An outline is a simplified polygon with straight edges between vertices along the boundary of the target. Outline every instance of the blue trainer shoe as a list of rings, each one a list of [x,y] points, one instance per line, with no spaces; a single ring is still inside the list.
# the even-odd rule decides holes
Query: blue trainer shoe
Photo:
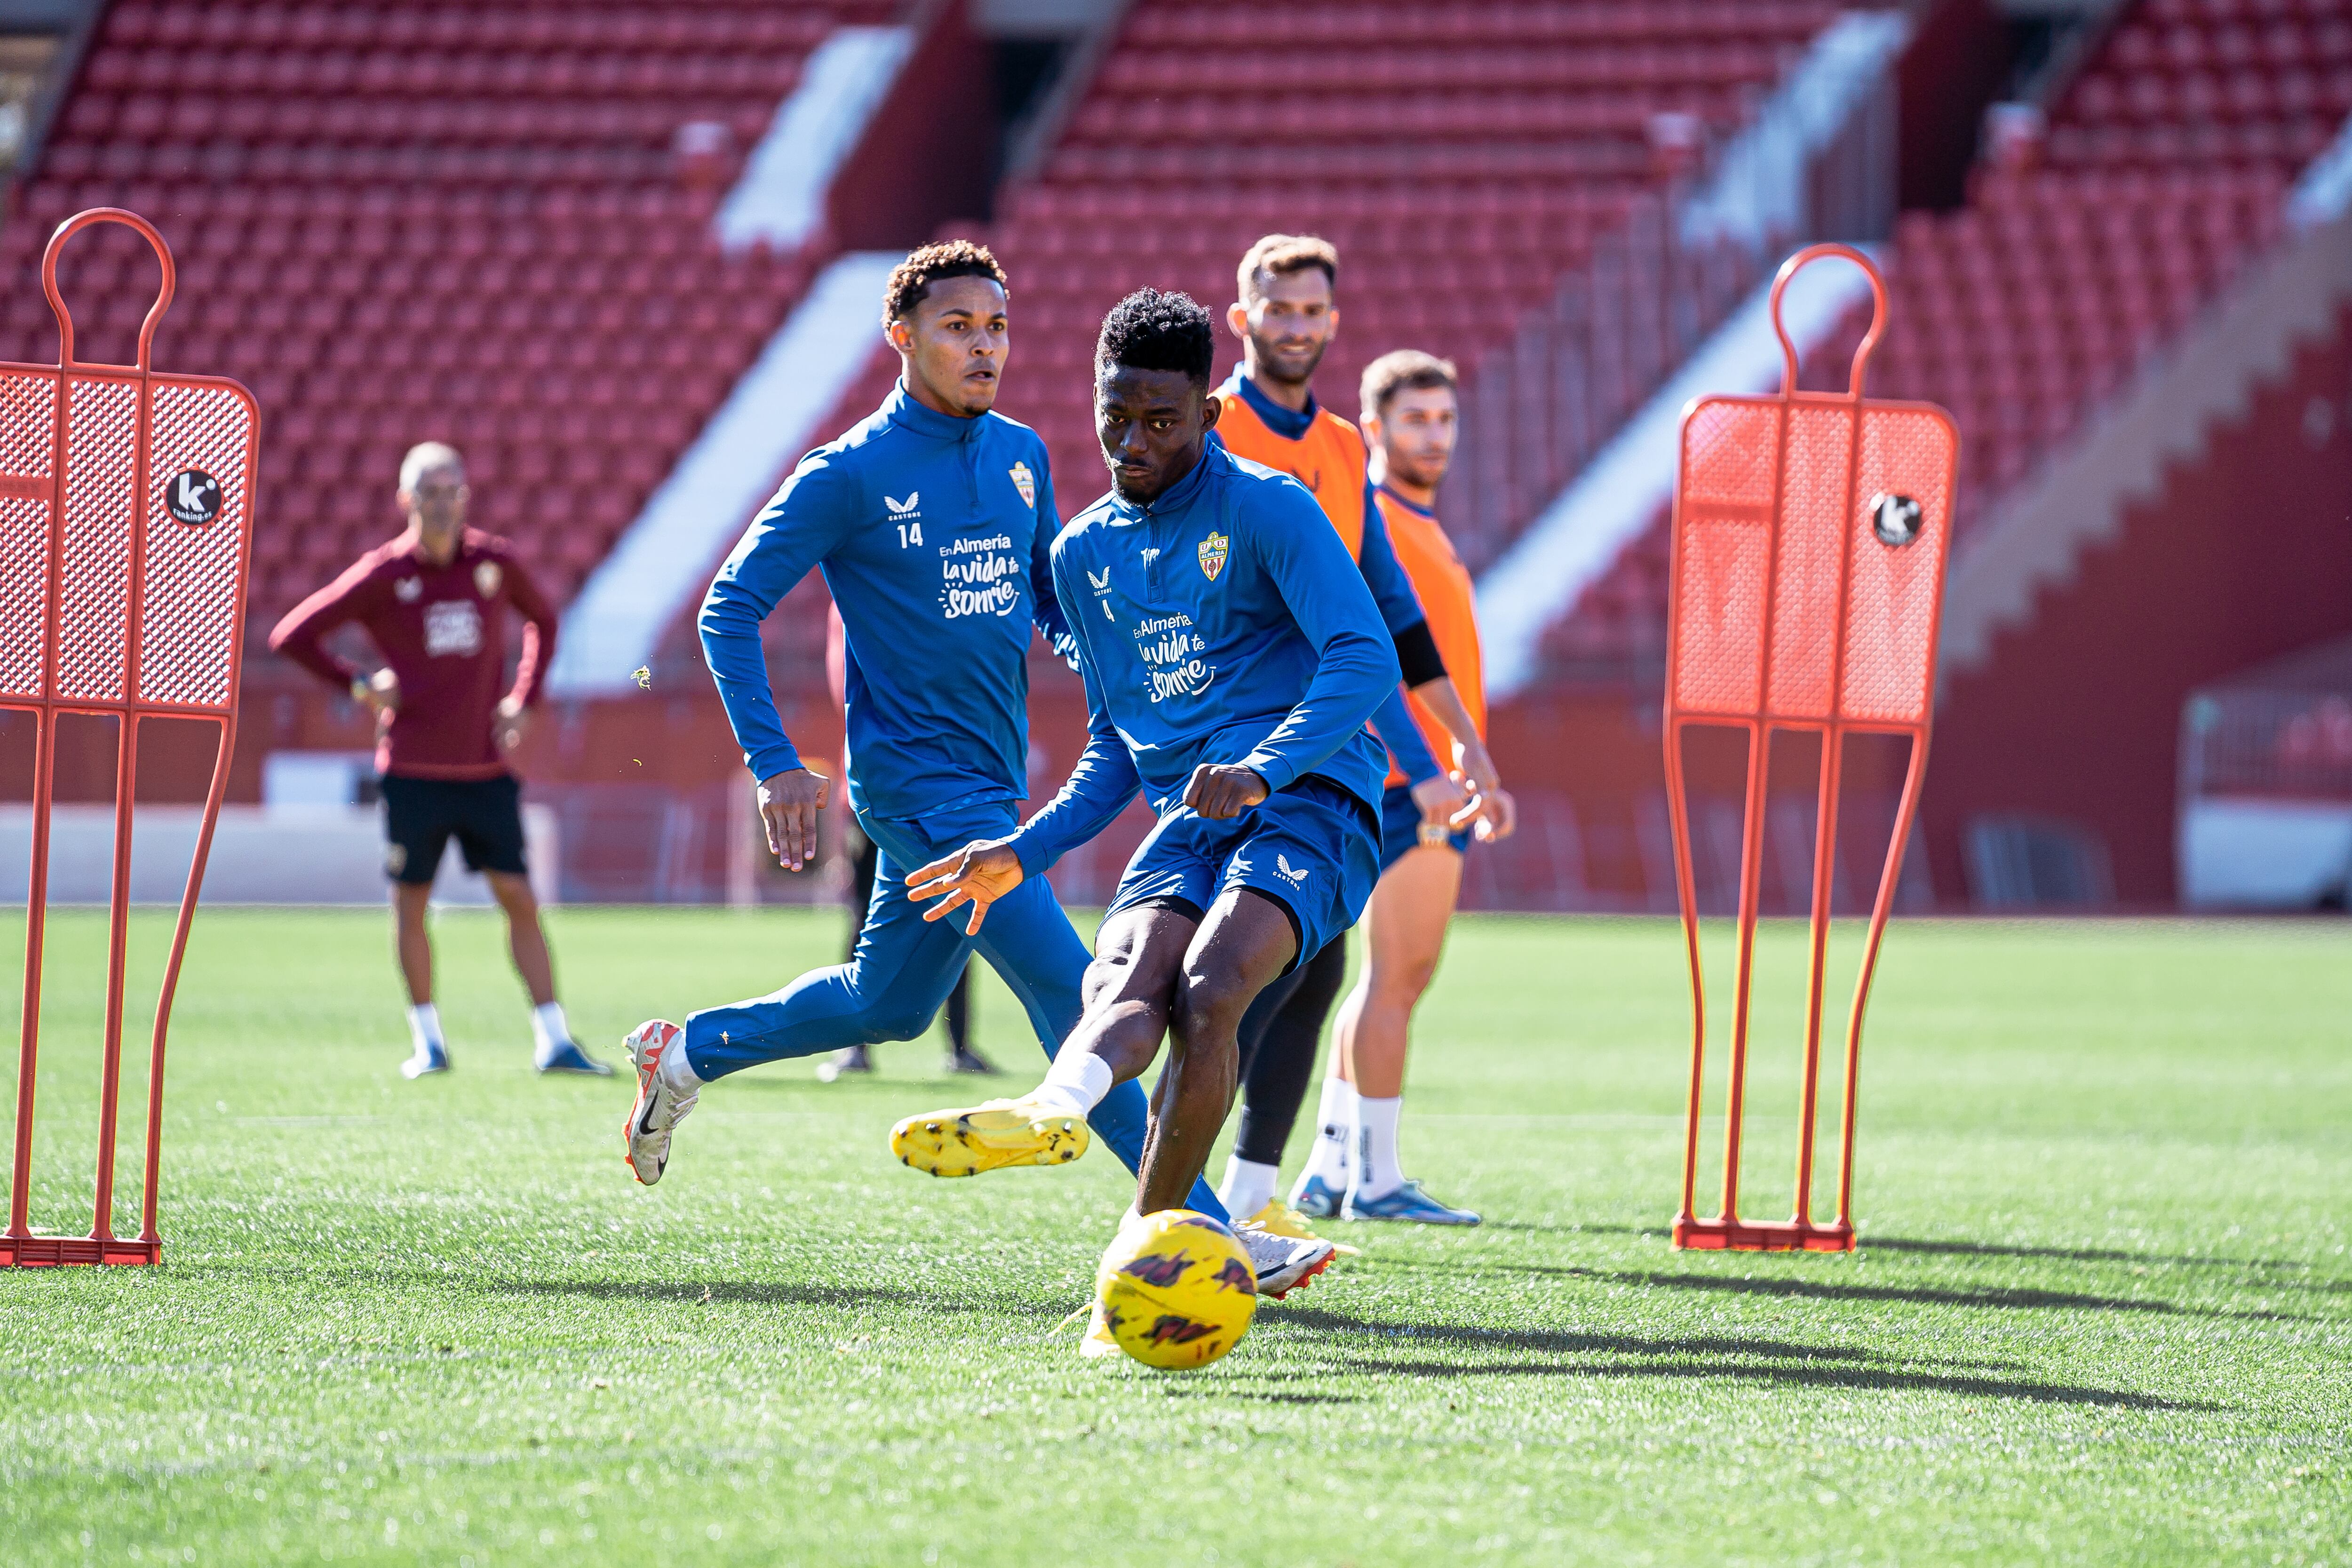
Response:
[[[450,1070],[451,1064],[445,1047],[438,1042],[420,1041],[412,1056],[402,1063],[400,1069],[404,1077],[410,1079]]]
[[[1316,1173],[1303,1174],[1288,1199],[1289,1206],[1310,1218],[1329,1218],[1340,1215],[1345,1196],[1344,1187],[1331,1184]]]
[[[1407,1180],[1395,1189],[1374,1197],[1363,1197],[1351,1189],[1347,1195],[1340,1214],[1348,1220],[1389,1220],[1444,1226],[1477,1226],[1482,1216],[1473,1211],[1450,1207],[1429,1196],[1415,1181]]]
[[[567,1039],[560,1042],[535,1063],[541,1074],[556,1073],[584,1076],[612,1076],[614,1069],[609,1065],[592,1058],[575,1043]]]

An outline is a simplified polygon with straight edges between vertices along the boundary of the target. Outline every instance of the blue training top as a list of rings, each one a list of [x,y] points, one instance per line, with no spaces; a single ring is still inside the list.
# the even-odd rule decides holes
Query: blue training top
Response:
[[[1069,607],[1089,707],[1089,742],[1063,792],[1024,826],[1013,841],[1024,870],[1034,875],[1107,826],[1140,788],[1162,816],[1178,806],[1194,767],[1207,763],[1249,766],[1276,791],[1312,773],[1339,785],[1378,812],[1386,761],[1365,722],[1401,679],[1393,647],[1363,576],[1310,492],[1290,477],[1241,458],[1211,441],[1194,468],[1147,507],[1108,494],[1075,518],[1052,546],[1055,586]]]
[[[1411,580],[1395,553],[1377,497],[1378,488],[1364,475],[1360,546],[1357,563],[1392,637],[1425,623],[1425,614]],[[1417,784],[1444,772],[1430,751],[1399,687],[1385,697],[1372,721],[1376,734],[1388,747],[1411,784]],[[1239,366],[1218,390],[1221,396],[1238,396],[1271,432],[1287,441],[1300,441],[1313,426],[1319,410],[1310,391],[1305,410],[1292,410],[1269,398]],[[1209,440],[1223,445],[1213,426]]]
[[[1057,654],[1070,658],[1074,643],[1050,580],[1048,551],[1058,521],[1044,444],[1029,427],[992,413],[968,419],[940,414],[912,399],[902,380],[872,416],[803,459],[751,525],[715,578],[698,617],[701,643],[749,769],[761,780],[803,765],[778,718],[761,644],[760,625],[812,566],[821,567],[845,630],[845,766],[852,805],[886,818],[905,819],[962,804],[1026,797],[1026,653],[1034,623]]]

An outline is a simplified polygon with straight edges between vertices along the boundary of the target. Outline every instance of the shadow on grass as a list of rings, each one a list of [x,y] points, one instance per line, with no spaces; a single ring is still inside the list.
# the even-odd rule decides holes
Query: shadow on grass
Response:
[[[2096,1264],[2118,1264],[2307,1272],[2313,1266],[2302,1261],[2138,1252],[2125,1249],[2014,1245],[1904,1237],[1865,1233],[1860,1239],[1860,1252],[1878,1250],[1946,1256],[2036,1258]],[[1486,1228],[1541,1233],[1572,1234],[1580,1232],[1667,1240],[1672,1237],[1669,1227],[1596,1224],[1549,1226],[1488,1220]],[[2307,1283],[2284,1280],[2276,1283],[2336,1290],[2352,1290],[2352,1280],[2332,1279]]]
[[[1349,1332],[1380,1338],[1427,1341],[1489,1350],[1497,1349],[1562,1355],[1594,1354],[1648,1356],[1709,1354],[1775,1360],[1872,1363],[1886,1359],[1878,1352],[1864,1347],[1812,1344],[1738,1336],[1662,1338],[1559,1331],[1500,1329],[1446,1323],[1386,1323],[1325,1309],[1297,1308],[1262,1320],[1268,1323],[1288,1323],[1311,1330]],[[1910,1363],[1977,1371],[2011,1369],[2020,1363],[2005,1361],[1953,1360],[1930,1356],[1905,1357]]]
[[[1660,1362],[1563,1363],[1546,1362],[1499,1363],[1391,1361],[1370,1357],[1342,1357],[1338,1364],[1349,1371],[1445,1381],[1485,1375],[1527,1375],[1730,1379],[1781,1385],[1803,1385],[1861,1390],[1935,1392],[2032,1403],[2164,1411],[2217,1411],[2226,1407],[2201,1401],[2178,1401],[2128,1392],[2047,1383],[1901,1372],[1883,1367],[1823,1366],[1725,1361],[1695,1363]]]
[[[1223,1400],[1248,1400],[1261,1403],[1297,1405],[1339,1405],[1363,1403],[1361,1395],[1253,1388],[1233,1383],[1219,1383],[1213,1384],[1171,1385],[1160,1391],[1167,1397],[1175,1399]]]
[[[313,1285],[339,1276],[355,1289],[386,1284],[463,1294],[686,1304],[738,1304],[830,1309],[899,1309],[933,1314],[992,1315],[1060,1319],[1066,1309],[1050,1303],[1008,1297],[959,1296],[893,1287],[828,1284],[800,1284],[688,1276],[677,1279],[524,1278],[489,1273],[356,1266],[310,1269],[238,1266],[224,1269],[244,1279],[265,1274]]]
[[[2190,1267],[2306,1273],[2312,1266],[2301,1261],[2141,1253],[2119,1249],[2017,1246],[1952,1240],[1934,1240],[1884,1237],[1864,1237],[1863,1250],[1879,1249],[1935,1255],[2031,1258],[2092,1263]],[[2275,1280],[2282,1287],[2352,1290],[2352,1279]]]
[[[1656,1339],[1530,1331],[1502,1331],[1452,1324],[1385,1325],[1324,1310],[1307,1309],[1284,1314],[1284,1321],[1333,1334],[1433,1340],[1469,1346],[1548,1352],[1547,1358],[1496,1362],[1391,1359],[1360,1353],[1342,1354],[1335,1364],[1348,1372],[1445,1381],[1481,1376],[1549,1376],[1730,1379],[1766,1384],[1888,1391],[1926,1391],[2034,1403],[2170,1411],[2215,1411],[2228,1407],[2202,1401],[2168,1399],[2132,1392],[2012,1378],[1905,1370],[1906,1366],[1995,1367],[2015,1363],[1947,1362],[1929,1357],[1893,1356],[1870,1349],[1717,1337]]]
[[[889,1307],[932,1313],[1007,1315],[1059,1319],[1066,1310],[1047,1303],[1007,1299],[971,1299],[897,1288],[845,1285],[796,1285],[773,1282],[722,1279],[647,1280],[538,1279],[488,1279],[469,1282],[470,1289],[518,1296],[583,1297],[595,1300],[830,1308],[834,1309]]]
[[[2123,1298],[2021,1287],[1962,1288],[1847,1284],[1789,1278],[1603,1270],[1575,1266],[1495,1261],[1480,1261],[1474,1268],[1590,1279],[1645,1287],[1837,1301],[1867,1301],[2013,1310],[2064,1310],[2263,1321],[2306,1321],[2304,1314],[2261,1309],[2204,1308],[2139,1298]],[[1407,1259],[1379,1259],[1383,1266],[1410,1268],[1427,1267]],[[1463,1272],[1460,1265],[1449,1265],[1447,1272]]]

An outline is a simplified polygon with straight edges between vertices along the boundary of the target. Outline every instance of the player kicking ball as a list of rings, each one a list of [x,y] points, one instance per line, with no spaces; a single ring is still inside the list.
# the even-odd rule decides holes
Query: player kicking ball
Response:
[[[551,960],[527,873],[519,784],[505,758],[521,741],[555,644],[556,616],[504,542],[465,527],[468,491],[460,454],[442,443],[412,447],[401,464],[398,500],[409,521],[402,536],[371,552],[287,616],[271,633],[268,646],[365,704],[375,713],[398,960],[409,994],[413,1053],[401,1070],[410,1079],[447,1070],[451,1062],[432,993],[433,953],[426,921],[434,879],[451,837],[456,837],[468,868],[483,874],[506,919],[512,960],[530,995],[536,1065],[541,1073],[611,1074],[573,1043],[554,989]],[[325,634],[353,621],[366,629],[385,664],[367,676],[322,647]],[[523,616],[522,650],[512,688],[500,696],[509,607]]]
[[[771,850],[790,871],[812,863],[832,781],[807,769],[779,721],[760,636],[762,621],[811,568],[822,570],[842,620],[848,800],[878,852],[872,893],[851,961],[805,974],[773,994],[642,1025],[627,1037],[640,1092],[625,1125],[625,1157],[641,1184],[662,1180],[677,1128],[711,1081],[762,1063],[920,1037],[977,950],[1009,984],[1050,1058],[1079,1021],[1088,953],[1042,876],[1031,880],[1006,918],[974,934],[928,921],[908,898],[907,873],[974,839],[1009,834],[1027,791],[1026,657],[1034,628],[1067,658],[1072,637],[1046,562],[1058,518],[1043,442],[1030,428],[992,412],[1011,342],[1006,275],[984,247],[950,240],[914,250],[887,280],[881,330],[903,363],[902,377],[875,414],[805,458],[752,523],[715,579],[698,617],[703,647],[756,787]],[[1149,1111],[1140,1088],[1131,1086],[1090,1110],[1094,1128],[1132,1169],[1143,1158]],[[1204,1184],[1191,1205],[1226,1217]],[[1074,1152],[1088,1131],[1075,1117],[1062,1137]]]
[[[1477,1213],[1441,1203],[1403,1174],[1397,1146],[1403,1076],[1412,1011],[1435,975],[1473,832],[1427,820],[1410,796],[1402,773],[1391,772],[1382,810],[1381,876],[1365,915],[1366,960],[1357,984],[1339,1007],[1329,1070],[1323,1084],[1319,1134],[1288,1202],[1307,1215],[1462,1226],[1480,1223]],[[1437,492],[1454,451],[1458,429],[1456,378],[1452,363],[1418,351],[1400,350],[1376,359],[1363,374],[1360,402],[1377,487],[1376,500],[1477,733],[1485,731],[1485,702],[1473,584],[1435,516]],[[1475,837],[1481,843],[1499,841],[1513,832],[1517,810],[1507,792],[1494,784],[1480,792],[1486,810],[1475,821]],[[1448,726],[1416,700],[1412,713],[1433,749],[1444,750]]]
[[[1086,1013],[1037,1089],[1019,1099],[908,1118],[893,1129],[893,1151],[910,1166],[945,1176],[1076,1157],[1070,1131],[1111,1091],[1136,1079],[1169,1045],[1129,1220],[1187,1205],[1236,1091],[1239,1022],[1262,988],[1356,920],[1375,879],[1382,757],[1365,723],[1400,678],[1390,637],[1356,563],[1303,486],[1207,440],[1221,406],[1210,391],[1215,331],[1208,312],[1188,297],[1145,289],[1123,300],[1104,321],[1096,353],[1096,416],[1114,489],[1066,527],[1051,549],[1054,585],[1069,610],[1089,708],[1089,741],[1063,792],[1013,835],[972,843],[915,871],[908,890],[936,921],[969,903],[975,931],[998,903],[1015,899],[1065,851],[1097,836],[1141,789],[1160,818],[1123,874],[1086,975]],[[1328,1265],[1331,1244],[1245,1230],[1261,1294],[1279,1296]],[[1259,1249],[1295,1248],[1283,1267],[1268,1268]],[[1087,1348],[1108,1348],[1099,1312]]]

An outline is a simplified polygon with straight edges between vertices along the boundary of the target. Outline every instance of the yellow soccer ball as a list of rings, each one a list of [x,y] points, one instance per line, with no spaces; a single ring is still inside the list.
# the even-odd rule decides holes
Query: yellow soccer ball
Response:
[[[1193,1368],[1219,1360],[1241,1340],[1254,1318],[1255,1277],[1244,1248],[1225,1226],[1195,1211],[1179,1209],[1159,1212],[1125,1226],[1105,1255],[1097,1270],[1097,1293],[1111,1336],[1128,1355],[1163,1371]]]

